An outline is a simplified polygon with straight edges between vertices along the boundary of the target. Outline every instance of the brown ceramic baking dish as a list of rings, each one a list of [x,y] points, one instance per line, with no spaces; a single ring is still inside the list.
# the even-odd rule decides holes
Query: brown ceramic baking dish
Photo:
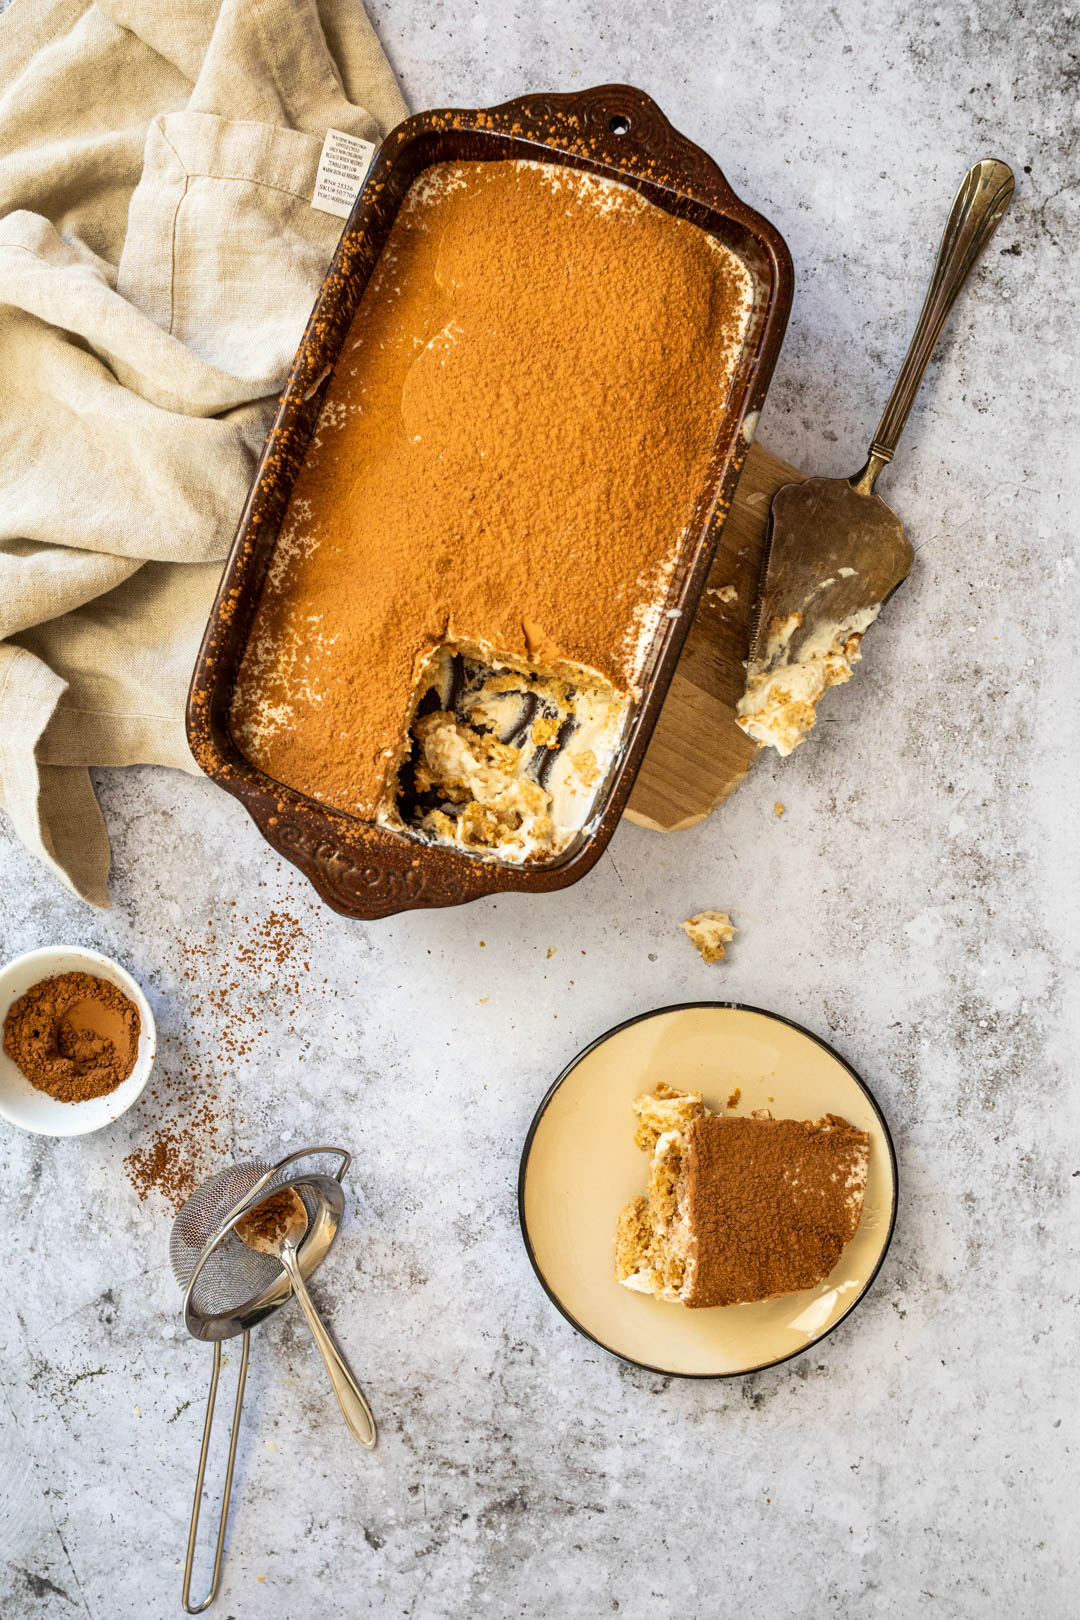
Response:
[[[779,350],[790,306],[793,276],[789,252],[775,228],[736,198],[714,161],[671,127],[651,98],[629,86],[610,85],[567,95],[532,95],[486,110],[433,111],[410,118],[389,134],[376,155],[315,304],[261,457],[199,653],[188,702],[187,733],[199,767],[241,801],[269,843],[305,874],[328,904],[344,914],[370,919],[411,908],[462,903],[500,890],[549,891],[577,882],[598,860],[622,814],[696,607]],[[259,772],[240,752],[229,733],[229,703],[269,560],[325,394],[352,319],[405,194],[420,171],[443,161],[519,158],[563,164],[623,182],[662,208],[714,235],[739,255],[754,279],[754,309],[707,474],[688,527],[668,604],[645,663],[642,695],[585,830],[564,854],[549,864],[519,867],[418,840],[325,806]]]

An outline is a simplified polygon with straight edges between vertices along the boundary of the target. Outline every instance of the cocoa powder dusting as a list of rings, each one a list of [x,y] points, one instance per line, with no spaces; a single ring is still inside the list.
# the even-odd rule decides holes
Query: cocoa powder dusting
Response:
[[[633,690],[665,600],[677,551],[703,485],[747,319],[751,279],[740,261],[690,222],[674,218],[634,191],[558,165],[495,161],[438,166],[420,176],[401,209],[342,351],[279,538],[236,687],[231,723],[244,753],[272,778],[367,819],[375,814],[403,742],[418,676],[435,647],[449,642],[486,646],[526,667],[583,664],[623,691]]]
[[[302,1205],[298,1194],[290,1188],[284,1188],[275,1192],[258,1204],[237,1223],[236,1232],[244,1243],[257,1247],[262,1243],[278,1245],[288,1231]]]
[[[717,1116],[695,1118],[688,1132],[686,1193],[696,1265],[687,1305],[705,1307],[768,1299],[812,1287],[828,1275],[859,1226],[863,1202],[871,1137],[831,1113],[817,1122]]]

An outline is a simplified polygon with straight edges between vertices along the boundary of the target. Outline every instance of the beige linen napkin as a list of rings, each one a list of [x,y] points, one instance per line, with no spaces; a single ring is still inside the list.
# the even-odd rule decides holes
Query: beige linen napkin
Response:
[[[108,906],[109,845],[87,767],[155,763],[195,771],[182,724],[187,685],[211,600],[272,411],[343,222],[310,206],[323,140],[330,127],[376,142],[407,110],[358,0],[16,0],[0,18],[0,799],[20,838],[86,900]]]

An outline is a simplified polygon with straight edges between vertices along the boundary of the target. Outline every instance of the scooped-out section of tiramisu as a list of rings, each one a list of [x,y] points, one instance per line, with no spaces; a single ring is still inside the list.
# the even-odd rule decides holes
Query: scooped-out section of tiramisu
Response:
[[[561,854],[585,826],[616,751],[630,701],[595,672],[567,665],[556,674],[487,661],[476,652],[446,645],[437,650],[424,673],[406,747],[377,818],[386,825],[513,863]]]

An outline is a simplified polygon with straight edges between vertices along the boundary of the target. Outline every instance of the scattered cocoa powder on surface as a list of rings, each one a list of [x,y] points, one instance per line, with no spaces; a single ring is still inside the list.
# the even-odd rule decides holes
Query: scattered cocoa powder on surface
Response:
[[[135,1149],[125,1157],[124,1165],[130,1181],[140,1199],[145,1200],[150,1193],[156,1193],[174,1210],[179,1208],[202,1181],[213,1172],[213,1158],[225,1149],[221,1135],[222,1119],[218,1112],[216,1095],[211,1094],[195,1104],[194,1111],[182,1119],[173,1118],[155,1128],[144,1146]],[[176,1104],[178,1089],[167,1085],[162,1096],[151,1098],[150,1111],[161,1101],[166,1107]]]
[[[138,1008],[114,983],[85,972],[76,971],[50,977],[36,983],[11,1005],[4,1020],[3,1049],[34,1087],[64,1103],[77,1103],[111,1093],[129,1077],[136,1062],[141,1022]]]
[[[280,906],[258,916],[247,916],[232,902],[226,923],[178,932],[181,1033],[159,1032],[159,1068],[135,1111],[145,1135],[123,1161],[131,1184],[142,1201],[155,1194],[173,1211],[208,1177],[230,1162],[237,1128],[245,1122],[235,1103],[232,1077],[252,1062],[280,1055],[266,1043],[291,1027],[291,1010],[323,989],[310,984],[310,941],[304,923]]]

